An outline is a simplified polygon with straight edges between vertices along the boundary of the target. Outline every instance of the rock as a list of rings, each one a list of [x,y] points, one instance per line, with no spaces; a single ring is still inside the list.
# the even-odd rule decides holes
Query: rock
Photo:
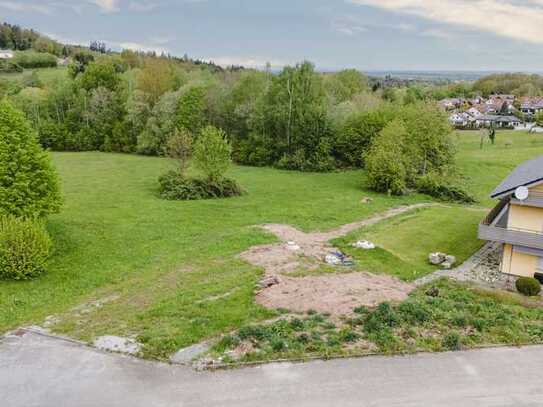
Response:
[[[267,276],[260,280],[258,284],[258,288],[264,289],[280,283],[279,277],[275,276]]]
[[[452,264],[449,262],[448,261],[445,261],[439,265],[444,269],[450,269],[452,268]]]
[[[438,265],[444,262],[446,258],[446,256],[444,253],[436,252],[434,253],[430,253],[429,256],[429,262],[434,265]]]
[[[196,344],[180,350],[170,357],[170,362],[178,364],[189,364],[197,357],[208,351],[210,349],[210,345],[207,343],[199,343],[201,344]]]
[[[289,241],[288,243],[287,241],[287,249],[289,250],[296,251],[301,249],[299,245],[295,244],[297,243],[293,241]]]
[[[451,266],[455,264],[456,262],[456,257],[452,255],[449,255],[445,256],[445,262],[447,262],[451,264]]]
[[[372,199],[368,197],[364,197],[360,202],[363,204],[368,204],[372,202]]]
[[[375,244],[369,241],[365,240],[361,241],[358,241],[352,245],[353,247],[366,250],[370,250],[375,249]]]
[[[436,287],[432,287],[427,290],[426,290],[425,294],[432,297],[436,297],[439,296],[439,289]]]
[[[102,336],[97,338],[94,342],[94,346],[99,349],[112,352],[116,352],[129,354],[134,355],[138,353],[141,348],[141,344],[134,340],[134,339],[115,336]]]

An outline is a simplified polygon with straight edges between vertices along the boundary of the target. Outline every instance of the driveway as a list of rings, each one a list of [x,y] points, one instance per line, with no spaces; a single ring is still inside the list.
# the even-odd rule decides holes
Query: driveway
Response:
[[[543,387],[540,382],[543,365],[543,346],[519,348],[499,348],[464,352],[416,355],[404,357],[373,357],[328,361],[319,361],[302,364],[275,364],[236,370],[198,373],[187,367],[148,362],[124,356],[103,353],[81,345],[32,333],[27,333],[19,337],[7,337],[0,342],[0,405],[4,407],[125,406],[129,407],[178,406],[252,406],[342,406],[432,407],[436,406],[483,407],[533,407],[543,405]]]

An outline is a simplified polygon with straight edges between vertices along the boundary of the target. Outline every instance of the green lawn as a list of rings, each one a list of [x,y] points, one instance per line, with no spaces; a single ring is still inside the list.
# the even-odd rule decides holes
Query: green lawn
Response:
[[[68,73],[67,67],[50,68],[27,69],[21,73],[0,73],[0,79],[4,79],[16,81],[20,81],[25,75],[30,75],[33,71],[37,72],[40,79],[46,86],[54,82],[58,79],[63,79],[67,77]]]
[[[229,175],[237,179],[249,193],[239,198],[192,202],[169,202],[157,198],[157,177],[171,165],[166,159],[129,155],[97,153],[54,153],[53,158],[62,178],[65,202],[62,212],[50,218],[48,228],[54,240],[56,250],[49,264],[49,273],[32,282],[0,282],[0,332],[25,324],[40,323],[49,315],[60,315],[63,322],[54,330],[84,339],[104,334],[137,335],[145,344],[145,355],[162,359],[181,347],[268,317],[272,314],[253,303],[253,288],[262,271],[240,260],[237,255],[248,247],[273,241],[273,237],[251,226],[264,223],[287,223],[307,231],[324,230],[367,217],[390,207],[430,200],[420,195],[398,198],[372,193],[364,189],[363,173],[359,171],[323,174],[289,172],[266,168],[234,167]],[[372,230],[390,252],[407,264],[426,272],[424,254],[439,243],[435,250],[454,251],[461,259],[477,246],[474,228],[482,213],[457,207],[447,210],[419,211],[420,221],[407,215],[397,220],[406,222],[402,232],[408,241],[387,236],[392,220]],[[512,147],[504,148],[502,133],[498,133],[498,144],[479,151],[478,137],[468,133],[459,136],[460,162],[464,173],[470,177],[470,187],[489,207],[493,202],[484,198],[495,185],[514,165],[543,151],[540,136],[514,134]],[[103,307],[90,309],[78,313],[70,310],[77,305],[106,298],[110,300]],[[387,259],[379,264],[368,265],[372,270],[394,273]],[[434,222],[449,225],[450,242],[444,239]],[[370,196],[373,200],[370,204],[360,204],[361,198]],[[426,236],[414,232],[414,228],[429,229]]]
[[[486,206],[492,206],[496,203],[488,197],[491,192],[517,165],[526,160],[534,158],[539,155],[543,154],[543,134],[530,134],[526,132],[508,131],[497,131],[496,144],[492,146],[487,140],[481,150],[480,145],[480,135],[478,131],[463,131],[457,132],[458,148],[458,163],[463,173],[468,179],[469,190]]]
[[[484,210],[468,210],[462,207],[432,207],[422,209],[398,216],[376,224],[369,228],[356,231],[334,242],[346,253],[350,255],[355,259],[358,268],[376,273],[386,272],[407,281],[410,281],[436,270],[435,266],[430,265],[427,260],[429,253],[438,251],[456,256],[458,264],[462,263],[481,246],[482,242],[475,239],[478,224],[485,214]],[[370,251],[352,248],[351,243],[359,240],[368,240],[373,242],[379,247]]]

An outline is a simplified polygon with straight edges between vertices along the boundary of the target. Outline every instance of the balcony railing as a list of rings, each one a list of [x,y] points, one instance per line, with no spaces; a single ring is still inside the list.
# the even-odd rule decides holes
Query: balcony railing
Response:
[[[493,241],[532,248],[543,249],[543,233],[529,231],[509,229],[492,225],[486,224],[484,222],[479,225],[478,236],[481,240]]]

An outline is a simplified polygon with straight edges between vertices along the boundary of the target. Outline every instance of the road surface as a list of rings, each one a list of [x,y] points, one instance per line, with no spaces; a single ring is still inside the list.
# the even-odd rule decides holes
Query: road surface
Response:
[[[455,406],[462,407],[528,407],[543,406],[543,345],[521,348],[498,348],[454,353],[424,354],[402,357],[373,357],[293,364],[273,364],[250,368],[213,372],[196,372],[187,367],[144,361],[129,357],[105,353],[78,344],[26,332],[21,337],[11,336],[0,341],[0,407],[106,407],[205,406],[266,407],[270,406],[413,407]]]

